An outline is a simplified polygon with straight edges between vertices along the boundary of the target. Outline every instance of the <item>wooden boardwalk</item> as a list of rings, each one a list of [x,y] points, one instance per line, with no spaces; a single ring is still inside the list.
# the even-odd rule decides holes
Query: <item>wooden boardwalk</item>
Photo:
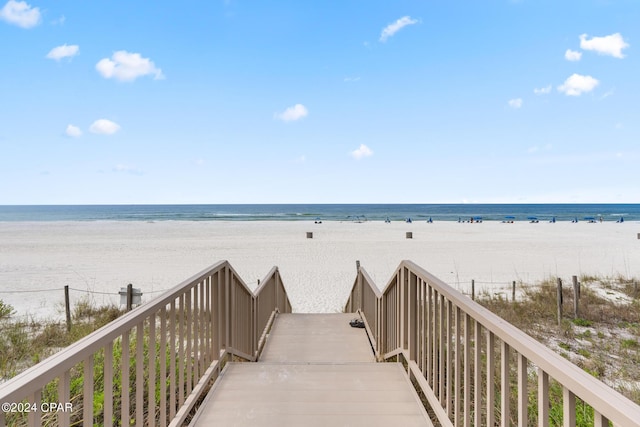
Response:
[[[365,329],[350,328],[349,323],[354,314],[280,314],[277,318],[259,363],[229,363],[212,389],[193,421],[191,426],[368,426],[427,426],[431,424],[402,366],[396,363],[376,363]]]

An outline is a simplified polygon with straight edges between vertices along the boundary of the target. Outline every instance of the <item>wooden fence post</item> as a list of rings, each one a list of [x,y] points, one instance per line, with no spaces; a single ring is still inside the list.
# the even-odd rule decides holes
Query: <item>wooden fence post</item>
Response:
[[[578,318],[579,316],[579,307],[580,289],[580,285],[577,279],[576,275],[572,276],[573,289],[574,293],[574,318]]]
[[[513,281],[512,284],[512,302],[515,302],[516,286],[516,281]]]
[[[561,324],[562,316],[562,305],[563,301],[562,292],[562,279],[558,277],[557,282],[557,314],[558,326],[562,325]]]
[[[66,322],[67,332],[70,332],[71,328],[71,320],[70,307],[69,286],[65,284],[64,288],[65,296],[65,304]]]
[[[475,281],[476,280],[472,279],[471,284],[471,288],[472,300],[476,301],[475,300]]]
[[[127,287],[127,296],[126,309],[127,311],[131,311],[132,309],[133,293],[133,289],[132,284],[128,284]]]

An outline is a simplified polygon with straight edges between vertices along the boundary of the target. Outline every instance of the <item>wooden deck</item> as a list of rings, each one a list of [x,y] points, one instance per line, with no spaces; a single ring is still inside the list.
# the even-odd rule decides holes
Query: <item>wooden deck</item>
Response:
[[[354,314],[281,314],[277,318],[259,363],[228,363],[191,424],[193,426],[300,426],[387,426],[392,425],[415,426],[432,425],[400,363],[376,363],[365,329],[350,328],[349,323]]]

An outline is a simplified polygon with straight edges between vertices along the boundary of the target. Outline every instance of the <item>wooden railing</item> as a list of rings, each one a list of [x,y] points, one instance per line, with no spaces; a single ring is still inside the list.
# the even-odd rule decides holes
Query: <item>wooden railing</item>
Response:
[[[411,378],[423,394],[432,415],[442,426],[520,426],[537,425],[543,427],[551,425],[575,426],[577,417],[593,426],[640,426],[640,407],[614,390],[410,261],[403,261],[381,294],[364,270],[360,268],[345,310],[351,312],[361,312],[379,360],[395,358],[404,363]],[[561,396],[561,404],[551,405],[550,396]],[[375,296],[377,303],[370,301]]]
[[[194,406],[215,380],[228,357],[233,356],[252,361],[258,358],[265,331],[269,329],[277,312],[291,312],[291,307],[277,268],[271,270],[254,295],[227,261],[222,261],[183,282],[156,299],[135,309],[35,366],[18,375],[0,386],[0,403],[4,404],[0,413],[0,427],[23,425],[61,425],[178,426],[183,424]]]

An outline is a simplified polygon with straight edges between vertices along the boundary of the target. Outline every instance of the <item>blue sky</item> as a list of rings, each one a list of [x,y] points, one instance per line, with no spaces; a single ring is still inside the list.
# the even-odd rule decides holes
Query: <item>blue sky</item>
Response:
[[[0,38],[3,42],[0,69],[0,204],[242,203],[474,203],[640,202],[640,85],[639,81],[640,3],[634,0],[364,1],[272,1],[220,0],[179,2],[0,0]]]

